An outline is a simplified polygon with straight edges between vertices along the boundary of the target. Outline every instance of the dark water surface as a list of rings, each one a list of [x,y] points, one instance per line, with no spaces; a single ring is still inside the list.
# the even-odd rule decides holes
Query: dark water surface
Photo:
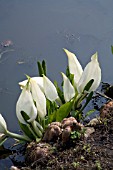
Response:
[[[90,59],[90,56],[97,51],[99,55],[99,59],[102,70],[102,79],[104,82],[113,83],[113,56],[111,53],[111,45],[113,45],[113,0],[44,0],[29,0],[25,1],[15,0],[0,0],[0,42],[9,39],[13,41],[13,45],[9,47],[0,47],[0,52],[3,52],[5,50],[15,50],[13,51],[9,51],[3,54],[0,59],[0,113],[2,113],[6,120],[10,131],[18,132],[19,128],[16,117],[15,112],[15,105],[17,100],[20,93],[18,82],[25,79],[25,74],[32,76],[37,76],[37,68],[36,61],[45,59],[47,63],[48,69],[48,74],[50,79],[53,80],[55,79],[60,82],[61,78],[60,72],[63,71],[64,73],[67,65],[67,59],[62,49],[66,48],[75,53],[84,67]],[[10,167],[11,163],[8,158],[0,161],[0,167],[6,165],[6,167]]]

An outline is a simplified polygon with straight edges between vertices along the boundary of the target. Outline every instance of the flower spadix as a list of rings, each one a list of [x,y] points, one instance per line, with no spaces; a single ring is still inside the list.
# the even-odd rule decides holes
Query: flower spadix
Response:
[[[21,112],[23,111],[28,115],[30,119],[26,121],[30,122],[34,121],[36,119],[37,115],[37,110],[34,103],[30,90],[29,83],[27,83],[27,84],[23,89],[18,100],[16,104],[16,111],[17,117],[20,122],[24,124],[26,124],[26,123],[23,117],[22,116]]]
[[[5,134],[7,131],[7,125],[5,120],[1,114],[0,115],[0,132],[1,134]]]
[[[66,102],[70,101],[75,95],[75,90],[67,76],[63,73],[61,73],[63,77],[63,90],[64,98]]]
[[[49,99],[51,101],[55,101],[58,97],[57,91],[53,83],[44,75],[43,76],[43,84],[44,92],[48,100]]]
[[[44,94],[34,79],[31,78],[30,81],[30,86],[33,99],[36,103],[37,110],[38,112],[36,113],[40,116],[39,117],[43,119],[45,117],[46,113],[46,98]]]
[[[101,71],[98,60],[98,56],[96,52],[91,58],[91,61],[87,64],[84,70],[84,72],[82,68],[82,67],[74,54],[65,49],[64,51],[65,51],[68,57],[68,61],[70,73],[73,74],[74,74],[74,82],[75,86],[80,94],[81,93],[82,93],[84,89],[84,88],[91,79],[95,80],[94,81],[92,85],[89,90],[89,92],[91,91],[95,91],[98,87],[101,81]]]

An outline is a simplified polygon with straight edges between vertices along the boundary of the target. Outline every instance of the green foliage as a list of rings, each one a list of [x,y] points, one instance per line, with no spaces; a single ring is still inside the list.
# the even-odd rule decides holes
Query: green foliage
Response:
[[[73,86],[74,84],[74,75],[70,73],[69,68],[69,66],[67,66],[66,73],[66,75],[69,79],[72,84]]]
[[[68,102],[64,104],[61,106],[60,107],[60,108],[56,110],[51,114],[49,116],[49,123],[50,123],[54,121],[59,121],[60,122],[70,114],[71,108],[72,110],[73,101],[69,101],[71,102]]]
[[[57,81],[54,81],[54,84],[57,90],[58,95],[60,99],[63,104],[65,103],[64,96],[62,91],[58,85]]]
[[[97,160],[96,163],[96,169],[98,170],[102,170],[101,164],[100,161]]]
[[[85,115],[83,118],[83,120],[88,116],[89,116],[96,111],[94,110],[96,109],[91,109],[93,110],[89,110]]]
[[[73,101],[69,101],[71,102],[68,102],[64,104],[57,110],[56,115],[56,121],[61,121],[69,115],[73,105]]]
[[[86,85],[84,88],[83,93],[85,91],[89,91],[89,90],[91,87],[94,81],[94,79],[91,79]]]
[[[45,75],[46,77],[46,64],[44,60],[43,60],[41,64],[38,60],[37,64],[38,66],[39,76],[43,77],[41,76]]]
[[[71,139],[79,139],[81,137],[81,133],[78,131],[74,131],[72,132],[71,133]]]
[[[22,116],[26,123],[27,124],[24,124],[19,121],[18,120],[20,127],[26,136],[27,136],[31,139],[35,140],[35,137],[34,132],[33,134],[31,129],[30,131],[31,127],[30,123],[27,122],[28,119],[29,121],[29,117],[25,112],[21,111]]]
[[[6,135],[4,135],[0,137],[0,146],[4,145],[3,144],[8,138]]]
[[[111,51],[113,55],[113,46],[111,44]]]

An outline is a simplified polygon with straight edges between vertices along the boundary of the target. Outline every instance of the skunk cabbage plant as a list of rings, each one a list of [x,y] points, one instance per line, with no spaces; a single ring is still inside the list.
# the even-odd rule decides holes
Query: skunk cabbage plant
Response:
[[[101,71],[98,60],[98,56],[96,52],[91,58],[91,61],[87,64],[84,70],[84,72],[82,68],[82,67],[77,58],[74,54],[70,52],[66,49],[63,50],[67,53],[68,59],[69,69],[70,73],[74,75],[74,85],[77,89],[79,93],[82,93],[84,89],[84,88],[91,79],[95,80],[94,81],[92,85],[89,90],[91,93],[91,91],[95,91],[98,87],[101,81]]]
[[[46,64],[44,60],[42,63],[38,62],[38,66],[39,76],[31,77],[27,76],[27,80],[20,82],[19,84],[22,90],[16,104],[16,113],[20,127],[23,132],[23,135],[16,134],[8,131],[6,122],[0,113],[0,134],[3,134],[3,137],[0,137],[0,144],[2,144],[8,137],[12,137],[21,141],[26,141],[28,142],[34,140],[38,142],[42,138],[44,131],[48,124],[54,121],[61,121],[65,118],[70,115],[75,117],[80,120],[82,117],[82,112],[93,96],[93,92],[97,89],[101,81],[101,69],[99,65],[97,53],[96,53],[91,57],[91,61],[88,63],[84,69],[84,71],[82,67],[76,56],[71,52],[64,48],[64,50],[68,58],[68,66],[65,74],[61,72],[63,80],[60,88],[57,82],[52,82],[46,75]],[[83,105],[83,100],[85,101]]]

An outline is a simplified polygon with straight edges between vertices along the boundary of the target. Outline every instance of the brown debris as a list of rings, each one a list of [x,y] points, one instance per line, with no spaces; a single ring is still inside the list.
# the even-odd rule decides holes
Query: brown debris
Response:
[[[49,148],[50,148],[49,144],[45,143],[38,143],[38,144],[34,142],[32,142],[27,146],[26,151],[26,162],[28,162],[28,164],[32,163],[40,159],[45,158],[48,156],[49,152]]]
[[[59,122],[54,122],[50,124],[47,129],[42,140],[43,141],[49,142],[50,141],[54,140],[55,141],[58,137],[59,136],[60,136],[62,130],[61,129],[61,123]]]
[[[63,143],[67,142],[70,138],[71,132],[76,131],[80,131],[82,129],[83,125],[77,122],[77,121],[74,117],[70,117],[68,118],[64,118],[61,123],[62,125],[62,130],[63,128],[62,135],[62,141]]]
[[[48,142],[57,140],[58,138],[62,138],[61,139],[63,143],[67,142],[70,138],[71,132],[78,130],[82,130],[80,129],[84,126],[82,124],[78,123],[76,119],[74,117],[70,117],[68,118],[64,118],[61,123],[59,122],[53,122],[50,124],[46,130],[45,135],[44,133],[43,141],[44,141]]]
[[[63,143],[67,142],[70,138],[70,137],[72,130],[70,126],[69,126],[65,127],[65,128],[62,133],[62,141]]]

